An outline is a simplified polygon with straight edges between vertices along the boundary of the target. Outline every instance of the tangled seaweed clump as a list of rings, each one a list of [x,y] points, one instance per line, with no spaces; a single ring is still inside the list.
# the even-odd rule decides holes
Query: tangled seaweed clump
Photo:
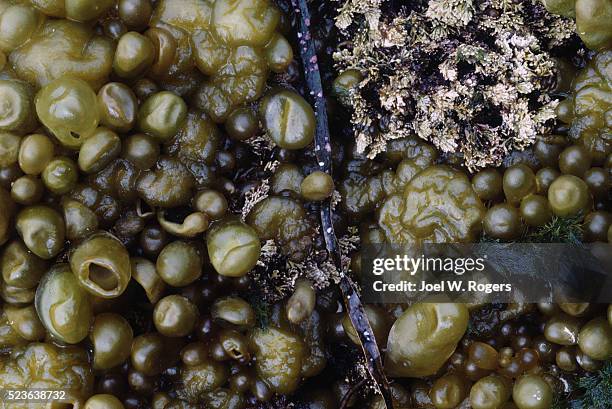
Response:
[[[538,1],[517,1],[491,0],[480,2],[469,0],[416,1],[394,13],[384,13],[385,2],[378,0],[364,1],[348,1],[342,6],[336,19],[336,25],[349,41],[341,42],[333,57],[339,70],[358,69],[364,76],[356,89],[343,99],[353,109],[352,120],[357,140],[357,149],[372,158],[384,150],[386,141],[415,134],[432,143],[443,152],[459,155],[470,170],[498,164],[513,150],[522,150],[535,142],[536,136],[550,130],[555,108],[559,101],[555,96],[558,60],[554,56],[575,39],[575,23],[570,19],[549,14]]]

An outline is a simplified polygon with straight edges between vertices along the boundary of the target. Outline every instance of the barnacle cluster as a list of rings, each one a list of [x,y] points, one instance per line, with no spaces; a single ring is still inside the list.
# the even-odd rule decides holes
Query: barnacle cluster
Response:
[[[333,55],[339,70],[356,69],[364,75],[346,103],[353,109],[352,122],[357,140],[357,150],[373,157],[385,149],[385,141],[412,135],[431,142],[443,152],[461,155],[463,161],[470,170],[497,164],[512,150],[521,150],[535,142],[536,136],[549,129],[558,100],[553,93],[557,80],[555,54],[557,50],[571,41],[575,28],[573,20],[549,15],[538,1],[506,1],[437,0],[413,2],[391,13],[380,12],[384,2],[346,2],[340,11],[335,23],[350,41],[343,41]]]

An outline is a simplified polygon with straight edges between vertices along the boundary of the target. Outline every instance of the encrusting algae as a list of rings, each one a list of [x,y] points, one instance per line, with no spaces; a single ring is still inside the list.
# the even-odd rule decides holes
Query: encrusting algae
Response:
[[[383,13],[386,1],[374,0],[363,2],[350,0],[340,7],[336,25],[346,38],[333,55],[338,71],[357,70],[365,76],[344,100],[353,110],[352,119],[359,152],[365,152],[371,159],[384,150],[387,141],[415,134],[432,143],[442,151],[451,154],[459,153],[469,170],[500,164],[504,157],[513,150],[522,150],[535,142],[536,136],[549,131],[559,99],[554,96],[557,60],[552,56],[574,40],[575,25],[572,20],[549,14],[538,1],[491,0],[480,2],[469,0],[442,0],[414,2],[394,13]]]

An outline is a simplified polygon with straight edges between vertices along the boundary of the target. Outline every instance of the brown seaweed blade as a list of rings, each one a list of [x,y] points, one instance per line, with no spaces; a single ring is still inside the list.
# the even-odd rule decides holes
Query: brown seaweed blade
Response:
[[[315,152],[320,170],[332,174],[332,154],[326,106],[315,48],[310,31],[310,13],[305,0],[291,0],[292,8],[298,22],[298,43],[304,71],[307,89],[314,103],[316,119]],[[343,273],[340,283],[340,287],[348,314],[360,340],[360,345],[365,356],[366,366],[371,376],[375,381],[384,399],[387,409],[393,409],[389,384],[384,372],[381,354],[355,285],[349,276]],[[334,262],[338,271],[342,271],[341,255],[332,222],[332,212],[331,201],[328,199],[321,204],[321,221],[326,247]]]

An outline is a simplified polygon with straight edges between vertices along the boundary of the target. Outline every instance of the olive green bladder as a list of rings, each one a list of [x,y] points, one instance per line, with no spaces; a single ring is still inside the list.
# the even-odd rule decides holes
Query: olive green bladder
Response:
[[[578,343],[580,350],[593,359],[598,360],[606,360],[612,358],[612,329],[608,321],[603,317],[596,317],[581,327],[578,337]]]
[[[332,85],[332,89],[335,96],[343,102],[348,100],[347,99],[350,95],[350,91],[358,86],[359,83],[363,80],[363,76],[360,71],[353,69],[349,69],[340,73],[334,80]]]
[[[150,302],[155,303],[160,299],[166,287],[165,283],[157,272],[155,263],[145,258],[139,257],[130,257],[132,277],[135,281],[142,286]]]
[[[455,350],[459,341],[467,329],[469,313],[465,304],[447,303],[417,303],[407,308],[392,326],[388,336],[387,347],[387,353],[385,359],[385,367],[390,376],[407,377],[420,377],[435,374]]]
[[[101,87],[97,93],[97,100],[100,113],[100,124],[116,132],[125,133],[129,131],[135,126],[137,117],[138,105],[137,97],[131,89],[125,84],[118,82],[110,82]]]
[[[51,82],[42,88],[36,95],[35,102],[37,115],[43,125],[49,129],[62,145],[71,149],[78,149],[86,138],[95,130],[99,122],[99,111],[96,95],[90,85],[84,81],[73,77],[62,77]]]
[[[95,369],[101,370],[110,369],[119,365],[126,361],[130,355],[130,351],[133,339],[133,330],[127,320],[120,315],[113,313],[103,313],[95,316],[89,336],[93,347],[93,365]]]
[[[93,316],[90,295],[81,285],[71,270],[69,264],[56,264],[43,277],[37,288],[35,301],[36,309],[42,323],[51,336],[59,341],[71,344],[75,344],[81,341],[88,335]]]
[[[285,305],[285,312],[288,320],[293,323],[297,324],[305,320],[310,318],[315,308],[316,298],[316,294],[312,284],[308,279],[298,279],[295,284],[295,288],[293,293]]]
[[[176,134],[186,118],[187,112],[187,106],[181,97],[168,91],[162,91],[151,96],[145,100],[139,109],[137,122],[140,130],[152,136],[158,141],[163,142]]]
[[[174,294],[165,297],[157,302],[153,311],[153,321],[158,332],[169,337],[183,337],[191,333],[194,327],[198,314],[197,308],[190,300],[183,296]]]
[[[163,358],[166,352],[163,337],[159,334],[155,332],[142,334],[133,339],[130,355],[130,360],[133,367],[137,370],[148,376],[158,375],[164,369]]]
[[[276,73],[284,73],[293,60],[293,50],[288,40],[281,34],[276,32],[264,48],[266,60],[271,70]]]
[[[43,21],[43,15],[34,8],[26,4],[14,4],[6,3],[2,8],[0,19],[1,26],[0,33],[0,50],[9,53],[23,44],[30,39],[30,38],[39,27]]]
[[[78,180],[78,165],[71,159],[68,157],[60,156],[54,158],[48,162],[41,175],[41,178],[47,190],[48,190],[55,194],[60,195],[67,193],[75,187]]]
[[[216,271],[223,276],[234,277],[241,277],[248,273],[256,264],[260,254],[261,248],[260,241],[256,233],[251,227],[237,219],[228,219],[217,222],[208,230],[206,238],[208,253],[211,262]]]
[[[501,376],[495,375],[490,375],[477,381],[471,388],[469,397],[471,406],[476,409],[486,409],[500,407],[509,400],[512,393],[511,386],[511,382],[507,379]]]
[[[550,385],[539,375],[526,374],[517,379],[513,387],[512,394],[513,401],[519,409],[543,409],[550,408],[553,402],[553,391]]]
[[[39,203],[43,196],[44,192],[44,185],[40,179],[30,175],[24,175],[14,181],[11,190],[11,197],[16,203],[27,206]]]
[[[21,134],[25,134],[34,130],[37,126],[36,114],[33,102],[33,98],[34,92],[32,87],[27,83],[23,81],[2,79],[0,82],[0,98],[3,102],[2,109],[0,109],[0,131],[5,132],[17,132]]]
[[[34,305],[32,304],[26,306],[14,305],[4,305],[4,312],[13,329],[24,339],[31,342],[43,341],[46,335],[46,331],[37,313]]]
[[[155,50],[152,41],[147,37],[137,32],[132,31],[122,35],[118,42],[114,58],[113,67],[114,71],[119,77],[126,78],[133,78],[140,75],[145,71],[153,64],[155,57]]]
[[[86,139],[79,149],[78,160],[79,169],[86,173],[93,173],[101,170],[120,154],[121,150],[121,140],[117,134],[108,128],[99,127]]]
[[[18,159],[18,154],[21,142],[20,136],[16,134],[8,132],[0,132],[0,167],[6,167],[12,165],[16,163]]]
[[[162,250],[157,258],[156,265],[156,270],[163,281],[169,285],[176,287],[182,287],[190,284],[199,278],[202,274],[202,256],[198,248],[189,242],[176,240],[166,245]]]
[[[223,326],[243,329],[252,328],[256,323],[254,308],[246,301],[239,297],[231,296],[229,297],[218,298],[211,307],[211,315],[213,319]]]
[[[580,213],[584,213],[591,207],[592,199],[588,187],[583,180],[573,175],[561,175],[552,182],[548,191],[548,200],[554,214],[561,217],[574,216]]]
[[[19,149],[18,160],[19,166],[24,173],[31,175],[37,175],[43,172],[44,169],[54,156],[54,152],[55,148],[53,143],[48,136],[41,134],[32,134],[23,138]]]
[[[66,237],[70,240],[82,240],[95,232],[98,228],[99,223],[98,216],[89,208],[79,201],[70,199],[64,199],[62,202],[63,217],[65,222],[66,230]]]
[[[97,394],[90,397],[85,403],[83,407],[85,409],[124,409],[124,406],[118,398],[113,395],[107,394]]]
[[[200,212],[193,212],[188,215],[180,222],[175,222],[169,221],[165,216],[165,212],[161,210],[158,214],[158,222],[163,229],[175,236],[185,238],[193,238],[207,230],[210,219],[206,213]]]
[[[226,198],[221,192],[211,189],[204,189],[196,193],[193,199],[193,206],[199,211],[208,215],[213,220],[217,220],[223,217],[226,213],[228,209],[228,203]]]
[[[153,9],[151,2],[146,0],[119,0],[117,6],[119,17],[127,26],[130,29],[139,31],[146,27],[149,23]]]
[[[315,171],[304,178],[300,186],[302,196],[305,200],[316,201],[321,201],[331,197],[334,191],[334,183],[332,178],[328,173],[320,171]]]
[[[140,133],[130,135],[130,136],[123,140],[122,145],[122,157],[129,160],[131,162],[139,169],[144,170],[149,169],[156,163],[160,153],[160,149],[159,145],[151,136]]]
[[[254,352],[256,358],[255,363],[255,368],[259,376],[273,392],[284,394],[289,394],[295,391],[299,385],[301,377],[301,368],[303,360],[305,356],[305,348],[302,340],[297,335],[286,330],[270,326],[265,329],[256,328],[250,335],[250,347]]]
[[[260,108],[260,116],[263,123],[274,143],[282,148],[289,149],[302,149],[309,145],[314,139],[315,125],[315,116],[312,108],[305,99],[295,92],[287,90],[280,90],[266,96],[262,102]]]
[[[47,206],[39,205],[26,207],[21,210],[17,216],[15,224],[17,232],[29,250],[42,259],[50,259],[56,256],[64,248],[65,230],[64,220],[60,214],[55,210]]]
[[[120,241],[110,233],[103,232],[92,235],[78,245],[72,252],[69,259],[71,267],[81,286],[93,295],[104,298],[116,298],[124,292],[131,278],[131,269],[129,253]]]
[[[33,253],[19,240],[15,240],[6,244],[3,249],[0,267],[2,273],[2,277],[5,283],[11,286],[22,288],[33,288],[39,283],[40,279],[47,269],[48,263],[44,260]]]

